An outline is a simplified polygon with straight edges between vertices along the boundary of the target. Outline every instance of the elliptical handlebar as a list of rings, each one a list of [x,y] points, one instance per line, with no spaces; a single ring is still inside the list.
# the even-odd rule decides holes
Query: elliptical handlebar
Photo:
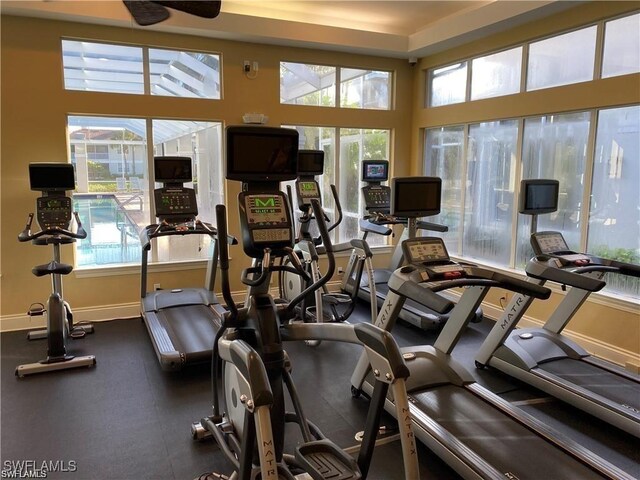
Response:
[[[293,314],[295,306],[302,301],[309,293],[313,292],[322,287],[331,279],[335,271],[335,259],[332,245],[327,227],[325,221],[317,221],[318,228],[324,245],[328,260],[328,267],[324,275],[315,283],[313,283],[291,300],[285,311],[285,317]],[[312,208],[316,219],[321,218],[320,216],[323,210],[318,200],[313,198],[311,201]]]
[[[230,319],[232,320],[236,318],[238,314],[238,309],[232,297],[230,289],[229,272],[229,260],[227,227],[226,208],[224,205],[216,205],[216,216],[219,256],[219,261],[221,273],[221,284],[223,297],[230,312]],[[226,241],[221,241],[223,239]]]
[[[339,200],[337,190],[334,184],[331,184],[330,186],[332,193],[337,212],[336,220],[327,230],[327,232],[331,232],[333,230],[342,222],[343,218],[343,214],[340,201]]]
[[[31,231],[31,226],[34,218],[34,214],[30,212],[25,228],[18,236],[18,240],[21,242],[31,241],[45,236],[64,237],[71,239],[83,239],[87,237],[87,232],[83,227],[79,217],[78,212],[73,212],[73,214],[77,224],[77,228],[76,233],[60,227],[51,227],[32,234]]]

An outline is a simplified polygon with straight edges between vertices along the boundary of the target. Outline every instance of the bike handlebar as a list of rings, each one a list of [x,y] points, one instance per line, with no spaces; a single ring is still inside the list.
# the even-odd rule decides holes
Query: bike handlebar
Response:
[[[21,242],[31,241],[45,236],[59,236],[74,239],[83,239],[87,237],[87,233],[82,226],[82,223],[77,212],[73,212],[73,214],[77,224],[77,231],[75,232],[58,227],[51,227],[32,234],[30,229],[34,218],[34,214],[30,212],[25,228],[18,236],[18,240]]]

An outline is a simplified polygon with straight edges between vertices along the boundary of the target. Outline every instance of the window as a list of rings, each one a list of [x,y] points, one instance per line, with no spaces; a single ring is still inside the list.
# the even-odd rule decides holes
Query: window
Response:
[[[606,21],[605,28],[604,49],[603,56],[602,77],[604,78],[640,72],[640,14],[636,14],[607,22]]]
[[[390,72],[366,70],[346,68],[340,68],[340,106],[344,108],[377,109],[381,109],[386,110],[390,109],[390,104],[391,76]]]
[[[280,102],[284,104],[305,105],[331,107],[338,105],[342,108],[369,109],[380,109],[389,110],[391,106],[391,72],[352,68],[338,68],[330,66],[285,62],[280,62]],[[340,89],[336,91],[339,83]]]
[[[364,185],[360,182],[361,174],[360,168],[362,160],[375,159],[388,159],[390,140],[390,130],[377,130],[305,126],[287,126],[298,130],[300,137],[300,148],[320,149],[325,151],[325,159],[324,174],[321,180],[321,185],[323,192],[323,206],[328,212],[332,212],[330,218],[335,219],[337,215],[330,188],[331,183],[336,185],[337,190],[343,212],[343,218],[342,222],[333,238],[335,242],[345,242],[362,236],[359,229],[359,219],[364,216],[364,208],[361,197],[360,188]],[[386,245],[387,239],[377,235],[370,235],[367,240],[370,245]]]
[[[429,221],[442,224],[448,227],[448,232],[442,234],[449,253],[455,255],[461,253],[463,202],[464,184],[462,180],[464,176],[464,126],[455,126],[426,130],[425,164],[424,175],[440,177],[442,182],[441,214],[430,218]]]
[[[144,94],[143,63],[143,48],[80,41],[62,40],[62,46],[65,90],[74,90],[138,94]]]
[[[558,180],[560,185],[558,211],[548,215],[540,215],[538,221],[538,231],[549,230],[558,231],[562,233],[570,248],[577,251],[581,251],[581,225],[584,212],[582,208],[584,189],[583,180],[586,167],[586,156],[590,124],[590,114],[586,112],[568,114],[554,115],[526,119],[524,125],[522,164],[522,179],[537,179],[546,178]],[[517,249],[515,266],[520,269],[524,267],[533,254],[529,241],[531,217],[526,215],[518,215]]]
[[[205,221],[214,222],[214,205],[223,201],[223,184],[221,162],[221,123],[130,118],[68,116],[68,126],[71,161],[76,167],[77,185],[74,202],[89,236],[77,243],[77,263],[78,267],[139,263],[141,251],[138,234],[147,225],[155,221],[151,216],[150,176],[149,151],[156,155],[183,155],[191,157],[194,165],[194,187],[197,193],[200,218]],[[195,260],[209,257],[209,239],[190,237],[177,248],[172,247],[175,239],[160,241],[153,251],[153,261]],[[150,125],[153,138],[147,139],[147,130]],[[95,152],[106,152],[101,158],[95,157]]]
[[[430,87],[428,96],[429,100],[428,105],[432,107],[452,104],[464,102],[466,98],[467,72],[467,62],[462,62],[456,64],[436,69],[429,72],[429,79],[428,83]]]
[[[520,179],[552,178],[560,182],[558,211],[538,217],[538,231],[547,230],[561,231],[571,249],[635,264],[640,263],[640,197],[637,190],[640,171],[640,105],[601,110],[547,115],[519,120],[509,120],[426,129],[424,141],[424,174],[443,178],[442,212],[432,220],[447,225],[450,230],[444,237],[449,252],[454,255],[489,264],[522,270],[533,254],[529,241],[531,218],[513,211],[518,202]],[[606,291],[640,299],[640,280],[614,275],[607,278]],[[584,184],[592,170],[591,184]],[[595,138],[595,145],[590,149],[590,138]],[[522,146],[518,151],[519,135]],[[523,127],[520,133],[518,126],[521,122]],[[597,123],[592,121],[597,113]],[[517,217],[517,227],[512,224]]]
[[[481,259],[493,264],[506,266],[510,264],[510,253],[515,184],[515,176],[518,130],[518,122],[514,120],[507,120],[470,125],[469,130],[467,152],[467,190],[465,204],[464,229],[462,254],[466,257]]]
[[[218,55],[205,53],[166,50],[69,40],[62,40],[62,46],[65,89],[117,93],[143,94],[214,99],[221,99],[220,82],[220,59]],[[148,58],[148,74],[144,70],[144,62],[145,54]]]
[[[625,262],[640,263],[640,254],[638,242],[640,235],[640,197],[638,193],[638,180],[640,176],[640,106],[635,106],[602,110],[598,114],[598,119],[592,181],[587,251],[596,255]],[[610,275],[604,279],[607,281],[607,290],[640,298],[640,281],[636,278]]]
[[[595,50],[597,26],[593,26],[536,42],[530,44],[527,72],[527,91],[535,90],[592,80],[594,73]]]
[[[328,66],[302,64],[300,63],[280,62],[280,102],[284,104],[309,105],[335,107],[336,73],[336,68]]]
[[[211,54],[170,50],[149,49],[149,59],[151,94],[156,95],[199,98],[220,99],[220,67],[219,56]]]
[[[522,57],[523,47],[518,47],[505,51],[473,59],[472,63],[471,100],[475,100],[503,95],[518,93],[520,90]]]

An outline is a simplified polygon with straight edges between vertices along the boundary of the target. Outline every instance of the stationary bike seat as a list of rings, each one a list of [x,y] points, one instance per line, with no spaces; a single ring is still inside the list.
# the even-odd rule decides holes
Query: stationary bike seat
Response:
[[[39,277],[47,275],[54,274],[66,275],[70,273],[73,269],[72,265],[64,264],[54,261],[47,264],[39,265],[35,266],[32,270],[32,272],[35,276]]]

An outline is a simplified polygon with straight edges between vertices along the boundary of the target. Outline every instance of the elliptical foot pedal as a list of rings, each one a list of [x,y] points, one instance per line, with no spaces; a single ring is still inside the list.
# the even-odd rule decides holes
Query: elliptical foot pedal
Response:
[[[297,447],[295,453],[295,458],[309,475],[315,480],[358,480],[362,478],[362,475],[355,460],[347,454],[331,441],[324,439],[303,444]]]

